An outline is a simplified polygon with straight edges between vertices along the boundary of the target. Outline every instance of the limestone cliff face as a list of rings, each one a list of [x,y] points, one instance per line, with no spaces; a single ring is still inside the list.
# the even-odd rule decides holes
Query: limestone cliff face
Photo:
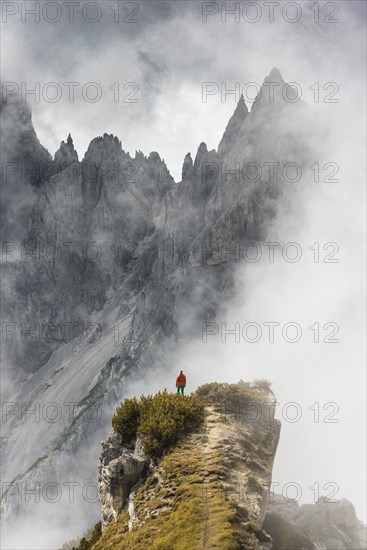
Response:
[[[39,141],[33,126],[30,106],[25,101],[21,102],[19,97],[11,96],[0,100],[1,139],[0,137],[2,165],[0,177],[1,193],[0,228],[2,241],[17,243],[23,238],[28,226],[31,212],[36,200],[34,189],[38,187],[43,179],[48,165],[52,160],[51,156]]]
[[[272,474],[272,469],[280,434],[280,422],[274,418],[275,396],[269,389],[247,386],[256,396],[256,401],[241,400],[228,394],[222,403],[206,404],[204,425],[200,431],[189,436],[155,465],[141,450],[141,441],[138,441],[134,451],[119,446],[117,436],[112,434],[102,445],[99,466],[99,490],[102,507],[102,518],[104,535],[95,549],[107,547],[116,548],[143,548],[148,542],[145,538],[146,533],[154,533],[149,543],[161,548],[160,535],[155,529],[162,521],[162,531],[172,545],[167,542],[167,548],[175,548],[178,541],[189,550],[206,549],[215,550],[236,549],[257,550],[270,548],[271,539],[261,529],[266,511]],[[221,505],[233,511],[232,533],[220,536],[223,517],[216,514]],[[141,488],[130,497],[129,514],[127,508],[131,489],[139,480]],[[191,499],[196,499],[197,507],[194,518],[190,516]],[[180,523],[176,524],[176,512],[183,498]],[[196,523],[192,539],[186,533],[192,521]],[[191,485],[194,489],[190,499],[188,489]],[[178,478],[175,469],[178,465]]]
[[[248,114],[248,110],[246,105],[244,101],[243,94],[241,96],[236,109],[234,113],[229,121],[221,141],[218,147],[218,154],[221,158],[228,153],[232,148],[235,144],[239,131],[245,119]]]
[[[102,442],[102,448],[99,463],[99,497],[102,504],[102,530],[104,531],[110,522],[116,520],[126,503],[129,497],[132,488],[137,482],[141,476],[147,473],[150,463],[150,459],[145,454],[142,448],[142,441],[139,437],[133,450],[126,449],[122,446],[118,435],[111,433],[107,440]]]
[[[3,318],[9,322],[21,322],[14,337],[8,338],[3,347],[8,371],[16,389],[9,401],[25,402],[28,409],[43,408],[53,401],[60,404],[63,413],[58,423],[50,424],[42,415],[38,423],[20,423],[18,414],[11,415],[4,429],[2,455],[3,475],[12,483],[52,479],[62,484],[71,475],[85,483],[96,477],[90,460],[82,472],[76,467],[87,453],[98,453],[99,443],[108,430],[110,412],[126,392],[126,384],[143,375],[146,369],[163,371],[179,348],[192,338],[200,338],[202,323],[213,320],[232,293],[237,260],[231,254],[223,257],[222,250],[234,250],[238,244],[266,240],[268,229],[285,197],[290,202],[292,192],[285,190],[279,175],[270,183],[263,163],[269,159],[281,163],[308,159],[308,137],[303,118],[303,107],[297,104],[276,102],[247,115],[242,104],[237,108],[234,120],[228,125],[220,154],[201,143],[195,156],[185,156],[182,182],[174,181],[164,161],[157,152],[131,155],[124,150],[118,138],[107,134],[93,139],[83,159],[78,162],[70,140],[60,148],[56,159],[67,168],[39,182],[27,232],[22,244],[26,252],[26,260],[19,262],[3,281]],[[9,517],[18,506],[19,492],[10,490],[4,506],[4,517]],[[245,169],[251,162],[263,168],[258,180]],[[68,507],[59,506],[60,527],[67,519],[64,515]],[[87,509],[92,521],[98,511],[90,504]],[[89,420],[92,410],[102,412],[92,424]],[[30,517],[35,510],[24,503],[24,512]],[[25,337],[25,329],[36,330],[36,337]],[[69,414],[63,403],[75,403]]]

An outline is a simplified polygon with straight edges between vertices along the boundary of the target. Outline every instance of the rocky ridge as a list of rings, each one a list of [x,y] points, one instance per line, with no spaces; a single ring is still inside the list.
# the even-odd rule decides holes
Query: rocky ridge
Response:
[[[232,398],[229,390],[224,403],[207,404],[203,428],[197,433],[193,433],[158,462],[151,461],[141,450],[141,440],[137,440],[134,451],[123,448],[113,432],[102,444],[99,465],[99,491],[102,508],[102,525],[103,537],[93,550],[105,548],[142,548],[146,545],[161,546],[163,538],[169,548],[174,548],[179,542],[183,548],[238,549],[257,550],[270,548],[270,539],[261,529],[266,510],[273,464],[280,434],[280,422],[274,418],[275,398],[269,388],[253,386],[240,382],[238,393]],[[190,514],[190,501],[184,502],[178,525],[174,518],[186,488],[191,485],[194,489],[198,505],[193,519]],[[235,510],[233,532],[223,533],[222,516],[216,515],[221,504]],[[252,396],[258,406],[258,421],[249,420],[244,408],[238,414],[239,394],[244,388],[243,408]],[[141,488],[133,494],[134,514],[132,519],[128,512],[129,495],[132,488],[140,479]],[[194,533],[189,534],[192,520],[196,523]],[[177,466],[181,474],[176,478],[175,470]]]
[[[99,492],[102,509],[102,537],[89,548],[95,550],[131,548],[137,550],[143,547],[233,550],[366,550],[366,528],[356,515],[353,505],[345,499],[335,501],[321,496],[316,503],[299,506],[298,502],[270,492],[272,470],[280,435],[280,422],[274,418],[276,399],[270,389],[262,383],[246,384],[242,381],[237,385],[229,385],[223,402],[213,402],[208,396],[202,429],[188,436],[158,461],[146,455],[143,450],[143,437],[138,437],[134,449],[126,449],[113,431],[102,444],[99,462]],[[224,385],[218,384],[215,391],[223,392]],[[254,403],[257,411],[256,422],[253,413]],[[252,415],[246,407],[251,402]],[[226,509],[227,518],[221,515]]]
[[[283,519],[288,526],[295,527],[298,533],[302,533],[313,542],[315,550],[365,550],[367,546],[367,539],[366,526],[358,519],[353,505],[346,499],[336,500],[321,496],[316,503],[299,505],[298,502],[286,499],[281,495],[272,495],[267,507],[267,515],[264,524],[273,535],[278,538],[278,543],[281,547],[282,534],[280,527],[279,517]]]

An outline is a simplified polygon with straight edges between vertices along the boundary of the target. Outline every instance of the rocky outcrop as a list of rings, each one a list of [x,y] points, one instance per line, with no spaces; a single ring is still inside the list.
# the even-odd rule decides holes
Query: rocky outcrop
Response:
[[[187,548],[206,548],[212,550],[229,550],[233,548],[252,550],[264,550],[270,548],[271,540],[262,529],[271,482],[273,464],[280,435],[280,422],[274,418],[276,400],[274,394],[267,388],[241,382],[230,386],[221,402],[208,399],[203,427],[199,431],[188,436],[159,461],[151,464],[148,471],[149,459],[141,450],[141,440],[137,441],[134,451],[128,451],[119,445],[117,436],[112,435],[102,443],[99,471],[100,500],[102,505],[102,518],[104,535],[95,549],[109,547],[111,535],[118,547],[134,548],[138,550],[148,544],[146,537],[151,537],[158,546],[160,536],[164,536],[168,548],[173,548],[175,540]],[[127,509],[129,492],[142,474],[147,478],[133,497],[135,512],[132,522]],[[235,509],[231,527],[233,531],[220,535],[224,518],[219,512],[231,515]],[[190,506],[197,506],[194,517],[190,516]],[[191,522],[195,523],[193,538],[186,532],[193,528]],[[154,535],[156,525],[162,523],[162,529]],[[190,503],[189,494],[196,504]],[[238,541],[234,547],[230,541]],[[123,535],[130,530],[132,535]],[[116,533],[122,536],[116,540]]]
[[[296,528],[298,533],[312,541],[315,550],[366,550],[367,544],[366,526],[357,518],[354,506],[346,499],[332,501],[326,497],[320,497],[316,503],[299,505],[297,502],[286,499],[279,494],[271,498],[267,508],[267,513],[264,525],[272,536],[279,530],[279,543],[281,538],[284,542],[288,529]]]
[[[237,139],[238,134],[243,123],[248,114],[248,110],[246,105],[242,93],[240,99],[238,103],[234,113],[230,119],[227,126],[223,136],[219,144],[218,149],[218,155],[221,157],[225,156],[232,148],[235,144]]]
[[[102,506],[102,531],[104,531],[110,522],[117,519],[128,499],[132,488],[146,471],[149,466],[150,460],[143,451],[141,438],[137,439],[134,450],[130,450],[123,447],[120,442],[120,437],[112,432],[106,441],[102,441],[102,448],[99,461],[99,496]]]
[[[263,109],[266,109],[275,105],[276,108],[282,108],[287,103],[289,103],[287,93],[289,93],[289,98],[292,100],[297,95],[294,95],[295,90],[286,84],[279,70],[275,67],[273,67],[270,73],[266,77],[257,95],[254,100],[251,110],[251,114],[252,116]]]
[[[316,504],[306,504],[302,505],[295,519],[296,525],[303,528],[315,542],[318,550],[366,550],[367,546],[366,526],[357,518],[354,506],[348,500],[344,499],[337,502],[331,502],[325,497],[321,497]]]
[[[187,153],[185,157],[182,169],[182,181],[188,180],[192,178],[193,170],[193,162],[191,157],[191,153]]]
[[[268,512],[265,517],[262,528],[272,537],[271,550],[291,550],[295,549],[300,550],[317,550],[314,543],[303,530],[288,522],[283,516],[273,512]]]
[[[66,142],[62,141],[60,147],[56,152],[54,158],[55,172],[60,172],[66,169],[75,162],[78,162],[78,155],[74,147],[73,141],[70,132]]]
[[[257,416],[256,421],[249,411],[255,405],[255,401],[247,408],[244,402],[229,399],[225,400],[220,411],[208,407],[205,430],[207,441],[204,445],[204,450],[218,450],[222,455],[222,460],[226,467],[227,475],[223,485],[224,495],[236,502],[237,506],[248,520],[254,522],[257,527],[261,528],[266,511],[266,506],[269,496],[269,488],[271,484],[273,465],[280,436],[281,423],[274,418],[275,404],[276,400],[272,392],[263,390],[261,403],[256,403],[257,409]]]

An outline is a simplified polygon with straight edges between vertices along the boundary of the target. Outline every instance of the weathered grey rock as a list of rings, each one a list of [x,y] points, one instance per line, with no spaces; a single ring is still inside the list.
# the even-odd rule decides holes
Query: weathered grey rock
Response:
[[[239,131],[244,121],[248,114],[248,109],[246,105],[242,93],[240,99],[238,103],[234,113],[230,119],[227,126],[223,136],[219,144],[218,149],[218,153],[219,157],[224,157],[232,148],[235,145]]]
[[[56,152],[54,158],[55,172],[60,172],[66,169],[75,162],[78,162],[78,155],[74,147],[73,141],[70,132],[66,142],[62,141],[60,147]]]
[[[245,402],[227,399],[220,408],[207,405],[205,412],[205,421],[197,433],[191,434],[185,438],[185,448],[195,449],[208,460],[214,454],[220,456],[219,461],[221,467],[220,482],[223,492],[222,498],[236,507],[237,514],[241,521],[240,531],[250,544],[251,550],[270,550],[271,544],[253,530],[254,525],[260,531],[266,511],[274,461],[280,436],[281,424],[274,416],[276,398],[269,388],[258,388],[257,414],[255,422],[253,416],[246,413]],[[138,438],[134,451],[128,450],[122,447],[117,436],[112,434],[102,444],[99,466],[99,481],[103,531],[115,519],[127,504],[129,495],[133,487],[140,477],[142,486],[148,473],[152,476],[148,488],[138,496],[139,516],[133,519],[133,529],[138,531],[141,526],[153,517],[159,519],[160,514],[175,512],[175,475],[165,469],[164,462],[150,462],[142,450],[142,440]],[[155,503],[168,487],[169,493],[155,510],[149,505],[150,499]],[[202,498],[209,501],[211,494],[206,492],[204,484],[202,488]],[[242,381],[238,385],[250,386]],[[185,480],[183,471],[180,482]]]
[[[294,521],[299,512],[299,505],[297,501],[288,499],[282,495],[273,493],[269,493],[269,500],[267,506],[267,512],[273,512],[282,515],[286,519],[290,521]]]
[[[104,531],[110,522],[118,516],[127,502],[131,489],[149,466],[150,461],[143,451],[141,438],[137,439],[134,450],[127,449],[121,445],[121,439],[117,434],[111,433],[107,440],[103,441],[99,462],[99,496],[102,506],[102,531]]]
[[[367,546],[366,528],[361,521],[357,518],[354,507],[347,499],[342,499],[333,503],[324,497],[320,497],[318,501],[314,504],[305,504],[301,506],[299,512],[295,518],[295,523],[306,530],[318,546],[324,545],[325,550],[366,550]]]
[[[293,90],[284,89],[287,85],[281,75],[280,71],[275,67],[273,67],[269,75],[266,76],[258,94],[255,98],[251,110],[251,115],[255,115],[259,111],[265,108],[274,107],[278,108],[288,103],[287,98],[287,92],[290,94],[288,98],[293,99],[293,96],[289,93]]]
[[[286,520],[292,525],[298,528],[313,541],[316,550],[366,550],[367,546],[366,526],[357,518],[354,507],[347,499],[343,499],[333,502],[325,497],[320,497],[316,503],[299,506],[297,502],[293,502],[280,495],[275,495],[271,498],[267,508],[267,512],[278,514]]]
[[[28,228],[30,216],[36,200],[35,190],[47,175],[52,164],[52,159],[50,154],[41,144],[38,139],[32,123],[31,106],[16,95],[5,98],[0,97],[0,112],[1,134],[0,140],[2,169],[0,175],[1,194],[0,215],[0,223],[1,241],[6,242],[12,242],[18,247]]]
[[[185,157],[182,169],[182,181],[187,180],[191,178],[193,173],[193,163],[190,152]]]

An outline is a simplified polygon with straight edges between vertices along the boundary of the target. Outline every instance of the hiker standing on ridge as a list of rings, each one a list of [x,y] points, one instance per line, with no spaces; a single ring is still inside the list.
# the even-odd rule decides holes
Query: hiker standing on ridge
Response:
[[[184,395],[184,391],[186,384],[186,377],[183,372],[181,369],[176,379],[176,383],[177,393],[182,393],[180,394]]]

